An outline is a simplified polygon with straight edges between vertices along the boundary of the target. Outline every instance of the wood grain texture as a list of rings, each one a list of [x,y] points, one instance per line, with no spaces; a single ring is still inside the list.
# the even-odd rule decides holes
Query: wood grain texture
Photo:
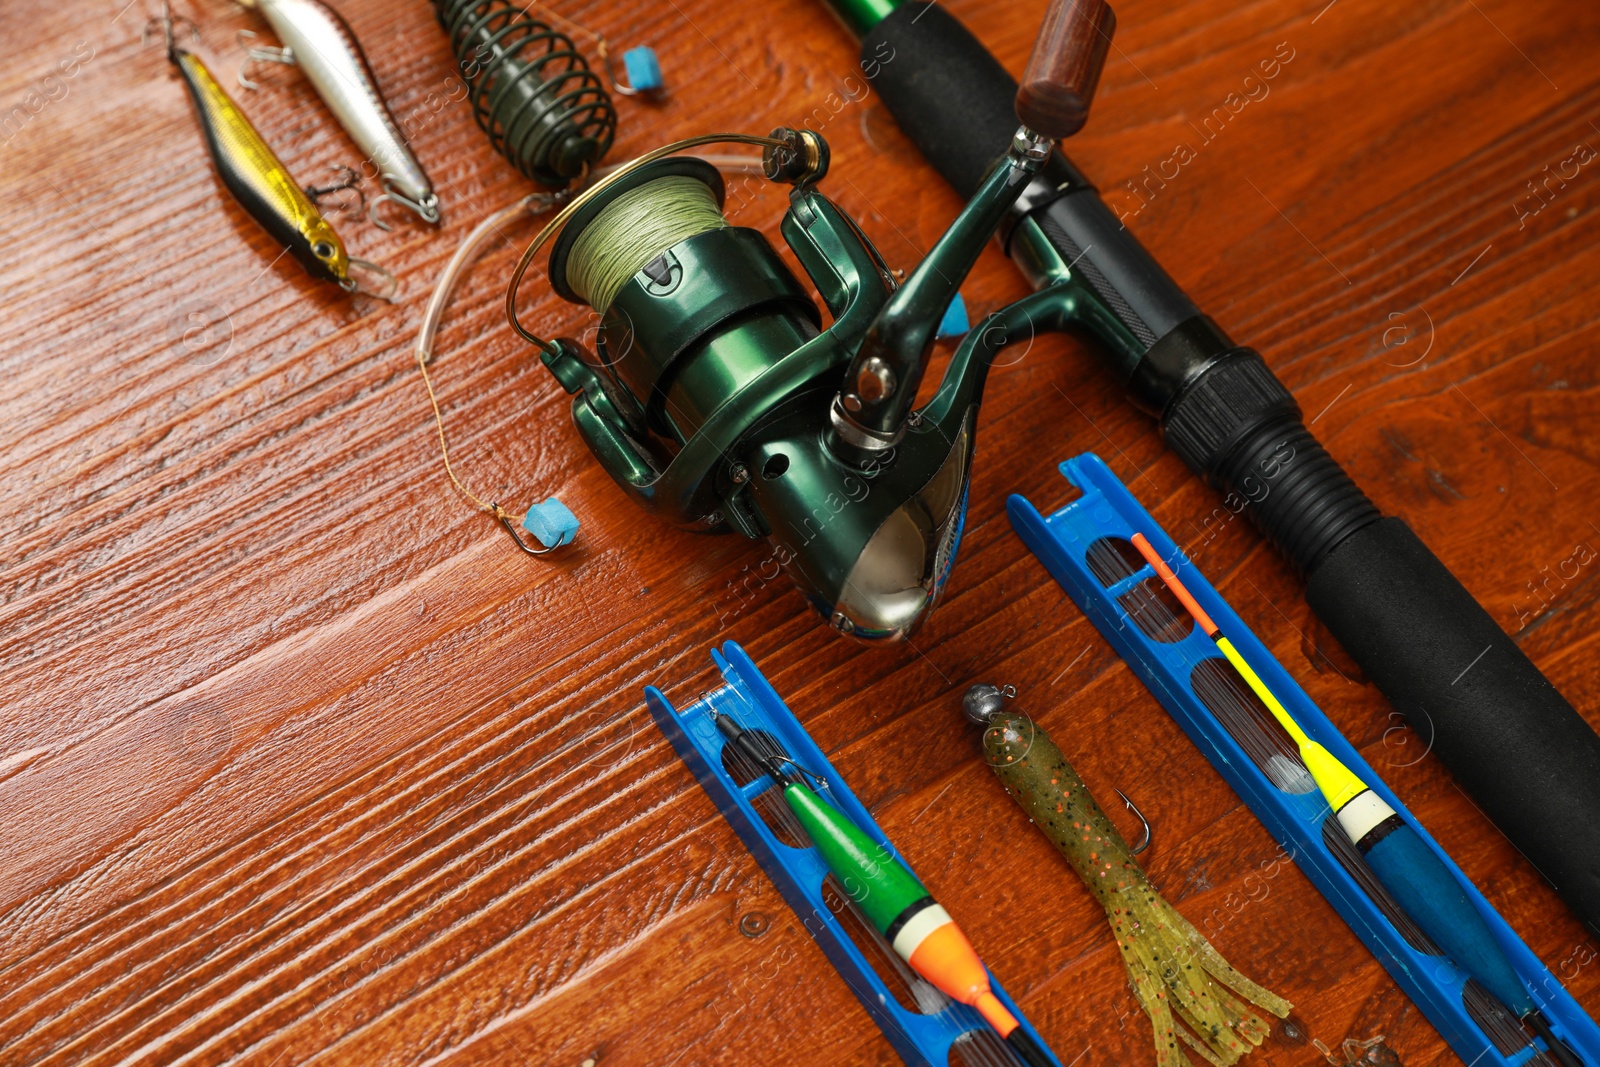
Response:
[[[993,783],[959,714],[959,694],[980,679],[1014,684],[1100,796],[1122,787],[1155,824],[1151,876],[1242,970],[1292,999],[1312,1035],[1330,1044],[1383,1032],[1409,1067],[1456,1060],[1296,869],[1245,881],[1275,856],[1275,844],[1010,532],[1002,502],[1016,491],[1049,509],[1068,495],[1055,463],[1086,449],[1102,453],[1585,1007],[1600,1011],[1599,947],[1369,688],[1334,671],[1292,573],[1169,453],[1079,342],[1043,337],[995,370],[986,399],[967,539],[945,604],[910,646],[868,651],[829,634],[785,583],[748,582],[764,551],[739,539],[698,537],[641,517],[581,448],[559,390],[502,320],[502,284],[527,231],[512,232],[467,278],[440,337],[437,380],[460,466],[483,492],[520,503],[556,492],[584,518],[581,542],[548,562],[523,559],[445,481],[409,345],[433,278],[471,225],[528,190],[447,93],[452,60],[426,3],[341,2],[444,202],[445,227],[342,225],[348,245],[404,277],[398,306],[343,298],[285,261],[218,184],[179,81],[138,36],[148,10],[116,0],[15,0],[0,8],[10,59],[0,77],[0,307],[4,314],[0,473],[0,1060],[7,1064],[578,1064],[895,1063],[890,1050],[649,722],[640,688],[654,682],[682,701],[715,684],[707,648],[742,641],[1059,1051],[1083,1064],[1146,1063],[1150,1043],[1099,909]],[[1599,8],[1543,0],[1335,1],[1119,0],[1119,34],[1075,157],[1169,270],[1231,334],[1262,349],[1329,447],[1385,511],[1403,515],[1576,706],[1600,724],[1599,494],[1600,166],[1563,164],[1600,140]],[[813,0],[640,5],[584,0],[561,9],[622,45],[653,45],[672,89],[660,106],[623,100],[615,160],[697,132],[819,125],[835,152],[828,188],[897,266],[910,267],[959,209],[859,80],[853,42]],[[359,160],[302,79],[284,69],[242,103],[298,177]],[[1014,71],[1022,70],[1044,3],[950,5]],[[219,0],[179,0],[204,31],[200,51],[231,84],[253,16]],[[1024,294],[1021,277],[991,248],[963,289],[975,316]],[[782,193],[756,191],[736,218],[776,236]],[[582,317],[547,293],[528,313],[555,333],[581,329]],[[1253,1063],[1311,1064],[1314,1049],[1274,1042]],[[749,911],[772,919],[761,938],[738,933]]]

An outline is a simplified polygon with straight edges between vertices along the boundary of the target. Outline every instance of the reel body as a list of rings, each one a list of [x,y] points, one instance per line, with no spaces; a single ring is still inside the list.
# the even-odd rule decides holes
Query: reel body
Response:
[[[856,223],[815,187],[827,171],[827,145],[811,131],[779,130],[791,153],[768,151],[768,178],[794,184],[779,231],[826,305],[829,324],[765,236],[757,230],[718,225],[663,247],[625,248],[641,266],[603,304],[595,352],[567,337],[547,343],[542,360],[573,397],[573,418],[584,441],[614,480],[643,507],[681,525],[771,540],[774,559],[837,630],[869,641],[907,636],[937,600],[957,549],[964,520],[979,400],[992,356],[1010,340],[1079,322],[1115,345],[1117,322],[1068,271],[1060,282],[991,316],[962,341],[933,400],[918,411],[910,411],[936,325],[1013,198],[1046,157],[1036,141],[1018,141],[921,265],[902,286]],[[669,179],[694,178],[721,204],[723,181],[711,165],[690,156],[648,162],[583,205],[567,222],[550,255],[551,284],[569,301],[591,302],[576,280],[594,272],[581,259],[588,229],[613,225],[630,196]],[[853,425],[854,413],[895,409],[888,433]]]

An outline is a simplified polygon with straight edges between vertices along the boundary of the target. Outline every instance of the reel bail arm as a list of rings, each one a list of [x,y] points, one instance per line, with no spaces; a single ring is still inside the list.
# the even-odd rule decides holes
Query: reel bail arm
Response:
[[[940,319],[974,262],[1013,202],[1048,157],[1052,141],[1024,127],[1019,128],[1007,155],[997,160],[974,197],[909,278],[888,300],[867,332],[831,405],[831,445],[838,456],[858,465],[893,447],[904,432],[906,415],[916,395]]]
[[[1054,0],[1046,16],[1014,104],[1020,123],[1006,154],[995,161],[963,211],[902,287],[884,305],[854,357],[830,409],[829,447],[842,459],[857,466],[894,447],[903,435],[940,319],[989,238],[1048,158],[1053,144],[1082,128],[1107,53],[1114,19],[1105,0]]]

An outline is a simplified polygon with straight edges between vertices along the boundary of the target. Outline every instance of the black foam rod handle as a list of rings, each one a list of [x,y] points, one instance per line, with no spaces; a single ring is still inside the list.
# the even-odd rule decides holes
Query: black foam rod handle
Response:
[[[1596,933],[1600,933],[1600,764],[1600,738],[1472,596],[1401,519],[1387,517],[1347,537],[1308,578],[1307,597],[1314,611],[1413,727],[1417,749],[1431,748],[1481,807]],[[1407,763],[1421,754],[1396,746],[1394,760]]]
[[[927,159],[964,199],[974,194],[990,164],[1008,147],[1019,122],[1013,107],[1019,83],[958,20],[933,3],[907,2],[888,15],[862,39],[863,70],[873,73],[873,85],[898,123]]]

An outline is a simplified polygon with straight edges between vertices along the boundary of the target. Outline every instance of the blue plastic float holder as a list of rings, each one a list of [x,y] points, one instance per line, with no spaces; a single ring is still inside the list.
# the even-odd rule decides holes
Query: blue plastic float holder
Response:
[[[1519,1066],[1534,1056],[1531,1047],[1502,1054],[1465,1009],[1462,996],[1467,977],[1445,958],[1420,952],[1409,943],[1326,846],[1321,833],[1330,809],[1319,791],[1294,795],[1275,786],[1195,695],[1188,681],[1199,660],[1218,656],[1214,643],[1197,625],[1181,642],[1161,643],[1148,638],[1117,604],[1117,598],[1147,579],[1161,580],[1148,565],[1110,587],[1103,586],[1085,563],[1090,546],[1104,537],[1144,536],[1310,737],[1325,746],[1413,826],[1462,886],[1555,1031],[1590,1065],[1600,1065],[1600,1030],[1277,661],[1098,456],[1088,453],[1061,464],[1061,473],[1084,494],[1046,519],[1026,498],[1014,495],[1007,501],[1011,522],[1023,541],[1139,677],[1466,1064]]]
[[[710,653],[726,684],[678,711],[655,686],[645,688],[647,706],[661,730],[799,918],[903,1060],[911,1067],[949,1067],[951,1046],[962,1034],[988,1029],[978,1012],[956,1001],[937,1013],[923,1014],[902,1007],[823,899],[821,885],[830,871],[816,850],[783,844],[753,806],[752,800],[774,784],[767,776],[738,787],[724,769],[721,755],[725,741],[711,720],[713,710],[731,715],[744,728],[768,731],[792,759],[824,780],[818,791],[870,838],[900,855],[739,644],[731,642]],[[993,992],[1041,1048],[1049,1048],[991,973]],[[1051,1063],[1061,1067],[1053,1053],[1048,1053]]]

